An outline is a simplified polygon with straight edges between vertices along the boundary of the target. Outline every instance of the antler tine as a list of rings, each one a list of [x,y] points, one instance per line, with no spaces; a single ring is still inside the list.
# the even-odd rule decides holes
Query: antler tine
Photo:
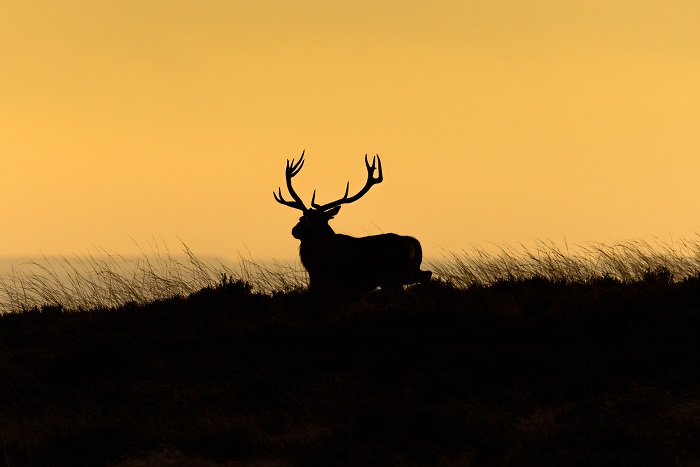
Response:
[[[315,191],[314,194],[314,198],[312,198],[312,207],[318,210],[324,211],[341,205],[351,203],[357,200],[367,193],[373,185],[381,183],[383,180],[383,176],[380,158],[377,153],[373,158],[372,166],[369,163],[367,155],[365,155],[365,162],[368,174],[366,184],[358,193],[353,196],[348,198],[349,190],[349,182],[347,183],[344,196],[340,199],[323,205],[319,205],[315,203]],[[374,172],[378,170],[377,178],[374,177]]]
[[[273,191],[273,196],[276,201],[281,204],[286,205],[290,207],[304,211],[306,210],[305,206],[304,206],[296,201],[288,201],[284,199],[281,192],[281,188],[279,188],[277,193]]]
[[[377,184],[383,182],[383,176],[381,164],[381,161],[378,155],[373,156],[373,161],[371,167],[368,162],[367,155],[366,153],[365,158],[366,167],[367,167],[369,173],[371,170],[371,175],[372,177],[375,169],[375,161],[378,165],[378,172],[377,177],[373,183],[373,184]]]
[[[296,163],[294,159],[291,160],[291,162],[287,159],[286,175],[290,177],[294,177],[302,168],[304,164],[304,156],[305,150],[303,150],[302,155]]]
[[[299,173],[304,164],[304,150],[301,156],[297,162],[293,158],[290,162],[288,158],[285,172],[286,184],[289,192],[294,201],[288,201],[284,199],[281,192],[281,188],[278,188],[278,194],[273,191],[273,195],[276,201],[280,203],[296,209],[302,210],[304,212],[308,211],[301,199],[296,193],[292,185],[292,178]]]
[[[319,210],[324,210],[328,208],[324,206],[329,206],[327,205],[320,205],[316,203],[315,202],[315,198],[316,190],[314,190],[311,203],[313,208],[322,208]],[[347,182],[345,193],[343,197],[338,201],[341,201],[346,200],[348,195],[349,189],[349,182]]]

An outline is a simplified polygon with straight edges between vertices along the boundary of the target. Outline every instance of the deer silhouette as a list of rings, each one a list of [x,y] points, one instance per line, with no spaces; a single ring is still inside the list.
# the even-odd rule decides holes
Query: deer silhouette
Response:
[[[287,160],[285,174],[287,188],[293,200],[289,202],[283,198],[281,187],[273,196],[278,203],[300,210],[303,214],[292,230],[293,237],[300,240],[300,258],[309,275],[309,289],[313,291],[331,288],[340,288],[355,292],[365,292],[380,287],[384,289],[401,289],[407,284],[429,282],[432,272],[420,270],[422,258],[422,247],[416,238],[391,233],[361,237],[356,237],[335,233],[328,223],[338,214],[342,205],[355,202],[367,193],[371,187],[383,181],[381,162],[377,154],[370,165],[366,154],[365,159],[368,174],[365,186],[355,195],[349,196],[349,181],[343,198],[321,205],[315,202],[316,191],[314,190],[309,210],[292,187],[292,180],[301,170],[304,164],[304,151],[301,156],[297,162]]]

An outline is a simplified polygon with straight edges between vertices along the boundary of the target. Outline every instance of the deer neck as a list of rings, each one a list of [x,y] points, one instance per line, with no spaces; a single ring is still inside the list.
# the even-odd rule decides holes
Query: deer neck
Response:
[[[300,241],[300,257],[302,262],[307,268],[312,267],[318,260],[324,256],[327,249],[328,244],[333,241],[336,234],[330,226],[324,226],[324,228],[309,233]]]

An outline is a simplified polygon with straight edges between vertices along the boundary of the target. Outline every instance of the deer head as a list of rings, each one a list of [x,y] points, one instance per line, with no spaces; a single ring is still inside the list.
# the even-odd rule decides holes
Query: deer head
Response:
[[[287,162],[285,173],[287,189],[294,201],[288,201],[284,199],[280,187],[277,193],[273,192],[273,196],[278,203],[300,210],[303,214],[298,223],[292,230],[292,235],[300,240],[326,234],[334,234],[328,223],[339,211],[343,204],[349,204],[359,199],[367,193],[373,185],[380,184],[383,180],[381,161],[378,155],[374,156],[371,166],[366,155],[365,162],[368,174],[365,186],[355,195],[349,197],[349,182],[347,183],[344,196],[337,200],[321,205],[315,202],[316,189],[313,193],[310,209],[306,207],[301,199],[292,186],[292,178],[300,172],[304,163],[304,151],[297,162],[293,159]],[[375,178],[375,171],[379,172]]]

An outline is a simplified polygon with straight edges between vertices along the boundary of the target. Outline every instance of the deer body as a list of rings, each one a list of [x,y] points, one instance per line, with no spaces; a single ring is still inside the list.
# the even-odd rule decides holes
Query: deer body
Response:
[[[420,270],[422,252],[420,244],[415,238],[397,235],[392,233],[358,238],[342,234],[332,234],[324,237],[304,239],[300,245],[300,258],[309,275],[311,289],[334,287],[342,287],[355,291],[368,291],[380,286],[384,288],[396,288],[406,284],[421,282],[425,277]]]
[[[404,285],[430,281],[431,272],[420,270],[422,255],[421,245],[415,238],[391,233],[364,237],[355,237],[335,233],[328,223],[339,211],[342,204],[348,204],[358,199],[366,193],[371,186],[382,181],[381,162],[379,158],[379,173],[377,178],[373,178],[375,167],[374,160],[371,167],[365,158],[368,171],[368,180],[364,188],[355,196],[348,198],[349,183],[344,198],[324,205],[315,204],[315,191],[312,200],[312,209],[307,209],[292,187],[291,178],[299,172],[303,163],[303,155],[297,163],[288,161],[286,173],[288,189],[295,201],[285,201],[280,193],[274,193],[276,201],[301,210],[304,214],[292,231],[292,235],[300,241],[300,258],[309,275],[311,290],[338,288],[359,292],[369,291],[379,286],[383,288],[400,288]]]

